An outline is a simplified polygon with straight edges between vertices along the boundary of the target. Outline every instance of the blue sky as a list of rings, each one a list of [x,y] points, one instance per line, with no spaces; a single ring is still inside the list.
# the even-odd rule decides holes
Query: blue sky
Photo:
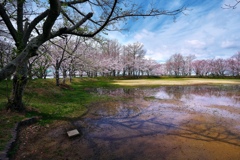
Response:
[[[173,9],[181,6],[185,6],[189,9],[185,11],[186,15],[180,14],[174,23],[173,17],[169,16],[165,16],[140,19],[137,21],[130,20],[127,25],[122,26],[129,29],[128,31],[120,32],[111,32],[108,34],[108,38],[113,39],[117,39],[120,43],[125,44],[136,42],[140,42],[144,44],[147,53],[146,57],[157,60],[159,62],[165,62],[172,55],[176,53],[180,53],[183,55],[195,54],[197,59],[224,58],[229,58],[240,50],[240,5],[235,9],[223,9],[225,4],[234,4],[235,0],[161,0],[157,1],[160,6],[165,9]],[[138,1],[142,3],[149,1],[144,0]]]

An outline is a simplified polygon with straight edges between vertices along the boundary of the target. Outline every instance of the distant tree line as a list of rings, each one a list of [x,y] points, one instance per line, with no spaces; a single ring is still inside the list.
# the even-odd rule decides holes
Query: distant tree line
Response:
[[[133,76],[137,77],[142,76],[173,76],[177,77],[182,76],[196,76],[200,77],[211,76],[227,76],[240,77],[240,51],[227,59],[220,58],[216,59],[197,60],[195,55],[184,56],[180,53],[172,55],[163,65],[154,60],[145,58],[146,52],[142,43],[137,42],[126,45],[122,45],[116,40],[100,39],[102,40],[82,39],[78,37],[66,36],[66,37],[50,41],[41,46],[37,52],[37,56],[31,58],[28,62],[28,74],[29,78],[46,78],[49,74],[49,69],[53,70],[53,75],[56,79],[56,84],[60,85],[60,74],[63,78],[62,83],[65,83],[67,76],[71,81],[73,77],[80,76],[78,77],[86,76],[90,77],[105,76]],[[15,55],[13,53],[14,48],[12,44],[5,41],[1,41],[0,52],[0,68],[2,68],[12,60]]]
[[[181,54],[176,54],[172,55],[168,61],[162,66],[162,75],[177,76],[189,76],[193,75],[202,77],[207,76],[219,77],[228,76],[239,77],[240,75],[240,51],[229,58],[225,59],[220,58],[214,59],[210,59],[194,60],[196,57],[194,55],[184,56]]]

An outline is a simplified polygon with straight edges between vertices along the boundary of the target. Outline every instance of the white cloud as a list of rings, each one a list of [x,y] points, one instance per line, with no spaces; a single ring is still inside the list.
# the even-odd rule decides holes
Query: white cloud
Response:
[[[141,41],[147,38],[148,38],[148,39],[153,37],[154,35],[155,34],[151,32],[146,30],[147,29],[144,29],[138,33],[135,34],[133,38],[133,39],[137,41]]]
[[[109,39],[117,39],[121,44],[125,44],[128,38],[127,39],[128,36],[127,35],[120,32],[114,31],[110,31],[112,32],[108,32],[107,37],[106,35],[102,35],[108,38]]]
[[[192,9],[187,16],[183,15],[180,16],[174,24],[171,16],[167,21],[165,16],[158,18],[147,18],[133,23],[132,28],[126,33],[114,33],[114,36],[109,36],[112,37],[119,38],[121,43],[125,44],[135,42],[137,41],[143,43],[147,52],[147,57],[160,61],[165,61],[172,55],[176,53],[180,53],[184,55],[195,54],[198,59],[202,59],[220,57],[230,57],[238,51],[240,51],[240,34],[239,30],[240,22],[240,9],[234,10],[220,8],[224,4],[228,4],[232,3],[232,0],[225,0],[215,8],[216,1],[206,1],[203,3],[190,8]]]
[[[221,45],[222,48],[227,48],[225,49],[232,48],[240,48],[240,44],[239,41],[232,41],[226,40],[222,42]]]
[[[190,47],[198,49],[204,49],[206,46],[205,42],[204,42],[197,40],[189,40],[185,41],[188,42],[186,43],[190,45]]]

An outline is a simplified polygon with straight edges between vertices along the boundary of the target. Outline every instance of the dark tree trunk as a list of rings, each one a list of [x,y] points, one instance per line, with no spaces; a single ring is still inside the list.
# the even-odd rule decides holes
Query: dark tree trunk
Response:
[[[113,70],[113,75],[115,78],[116,74],[116,70]]]
[[[123,76],[127,75],[126,74],[125,68],[123,71]]]
[[[69,70],[69,79],[71,84],[72,82],[72,78],[74,75],[71,70],[70,72]]]
[[[55,74],[56,78],[55,76],[56,80],[56,86],[59,86],[59,78],[60,80],[59,75],[59,70],[60,69],[56,68]]]
[[[56,82],[56,86],[59,86],[60,82],[59,83],[60,78],[59,77],[59,73],[60,65],[58,59],[56,62],[55,75]]]
[[[45,68],[43,74],[43,79],[46,79],[48,73],[47,72],[47,68]]]
[[[63,69],[63,79],[62,83],[65,84],[66,82],[67,74],[67,70]]]
[[[90,72],[89,71],[85,72],[87,73],[87,77],[90,77]]]
[[[8,101],[7,109],[20,111],[24,111],[25,110],[25,106],[23,102],[23,96],[24,90],[28,80],[27,76],[28,72],[27,66],[27,62],[20,67],[22,68],[19,68],[13,78],[13,87],[12,91],[11,96]]]

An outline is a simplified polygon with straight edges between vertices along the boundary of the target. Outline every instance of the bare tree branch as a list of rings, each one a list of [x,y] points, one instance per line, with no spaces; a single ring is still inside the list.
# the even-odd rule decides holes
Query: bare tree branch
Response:
[[[63,9],[61,9],[61,12],[66,19],[67,17],[68,22],[69,21],[74,25],[75,25],[74,21],[67,15]]]
[[[132,9],[128,12],[120,12],[120,14],[117,14],[116,11],[117,0],[115,0],[112,7],[108,6],[112,9],[111,10],[108,15],[105,19],[105,21],[101,21],[97,22],[90,19],[90,21],[99,26],[95,31],[89,32],[79,32],[72,29],[73,30],[67,30],[67,29],[62,33],[85,37],[93,37],[100,32],[104,30],[107,30],[107,25],[112,24],[109,22],[113,22],[121,19],[135,17],[148,17],[164,15],[174,16],[180,13],[183,13],[184,9],[185,10],[187,9],[184,7],[181,8],[176,10],[170,11],[154,9],[152,9],[146,13],[141,13],[141,11],[137,11],[140,9],[138,8]],[[69,5],[70,7],[75,9],[79,14],[84,15],[84,14],[79,11],[78,10],[78,9],[73,6]],[[98,4],[99,6],[102,4]]]
[[[102,26],[98,29],[91,35],[95,36],[97,34],[106,27],[109,22],[111,17],[112,17],[113,14],[117,4],[117,0],[115,0],[113,5],[111,9],[111,11],[109,15]]]
[[[2,3],[0,3],[0,14],[8,29],[15,42],[17,41],[17,32],[10,20],[9,16],[8,16],[4,7]]]
[[[178,14],[183,12],[184,9],[185,11],[185,7],[182,7],[182,8],[172,11],[168,11],[162,10],[164,11],[152,10],[148,12],[150,13],[143,14],[139,13],[137,14],[131,13],[127,13],[120,15],[117,16],[110,19],[109,21],[112,21],[117,20],[122,18],[133,17],[150,17],[163,15],[167,15],[174,16]]]
[[[50,2],[49,0],[50,6],[50,10],[46,20],[44,24],[43,25],[43,32],[44,38],[48,39],[50,36],[50,34],[52,27],[54,24],[56,20],[59,15],[61,10],[61,6],[59,1],[57,0],[51,0]]]
[[[231,5],[230,4],[226,4],[223,6],[226,6],[221,8],[225,9],[236,9],[238,4],[240,3],[240,0],[234,0],[236,1],[235,4]]]
[[[48,16],[50,10],[49,9],[45,11],[38,16],[31,22],[26,31],[24,35],[23,41],[25,42],[23,43],[27,43],[27,42],[30,36],[32,31],[40,21],[41,21]]]
[[[57,32],[53,32],[51,36],[51,38],[53,38],[59,36],[63,34],[70,34],[76,29],[84,23],[89,19],[92,17],[93,13],[88,13],[86,16],[75,25],[70,28],[60,28]]]
[[[23,51],[13,60],[3,68],[0,71],[0,81],[5,79],[10,76],[16,71],[17,67],[27,61],[32,56],[31,54],[35,53],[39,46],[43,43],[42,40],[42,35],[41,35],[32,39]]]
[[[86,15],[81,12],[75,7],[73,5],[69,5],[69,7],[73,8],[74,10],[82,16],[85,17]],[[99,26],[102,26],[100,24],[95,21],[91,19],[89,19],[90,21]]]
[[[76,4],[88,2],[90,0],[75,0],[73,1],[66,2],[62,1],[61,2],[62,5],[67,5]]]
[[[18,34],[23,34],[23,7],[24,1],[22,0],[17,0],[17,22]],[[21,37],[22,39],[22,36],[17,36],[20,38]]]

